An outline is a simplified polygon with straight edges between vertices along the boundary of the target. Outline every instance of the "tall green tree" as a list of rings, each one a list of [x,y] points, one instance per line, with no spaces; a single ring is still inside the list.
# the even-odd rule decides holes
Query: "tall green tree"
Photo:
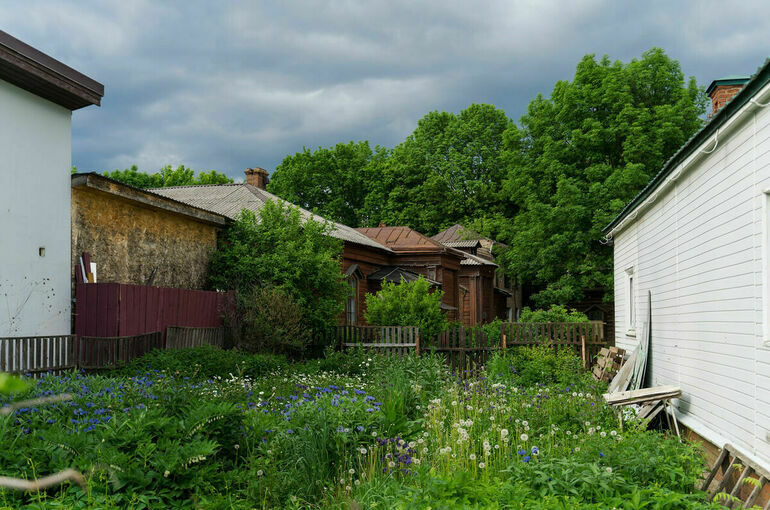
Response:
[[[236,290],[245,294],[252,293],[254,287],[273,287],[286,292],[303,312],[303,322],[307,327],[317,331],[335,324],[337,316],[344,310],[344,301],[349,291],[340,268],[342,241],[329,235],[333,226],[329,223],[302,218],[298,209],[287,204],[267,201],[258,215],[245,209],[219,238],[217,250],[212,255],[209,271],[210,287],[217,289]]]
[[[382,203],[381,220],[391,225],[406,225],[430,236],[453,223],[464,223],[474,218],[491,214],[499,209],[499,193],[506,174],[505,162],[502,157],[503,135],[513,125],[503,110],[484,104],[473,104],[459,113],[431,112],[419,121],[416,130],[402,143],[394,149],[386,164],[383,182],[368,201]]]
[[[136,165],[132,165],[129,169],[106,171],[102,175],[135,187],[145,189],[163,187],[208,184],[221,184],[234,182],[233,180],[223,173],[212,170],[208,172],[199,172],[196,177],[195,171],[183,165],[173,168],[169,164],[153,174],[139,171]]]
[[[537,305],[564,304],[581,298],[584,289],[595,288],[612,289],[612,248],[600,243],[602,229],[642,188],[680,146],[702,125],[706,104],[705,95],[692,77],[686,83],[678,62],[668,57],[662,49],[654,48],[628,63],[588,55],[578,64],[573,81],[558,81],[549,99],[539,96],[532,101],[518,128],[511,126],[505,134],[504,158],[509,169],[504,188],[509,210],[517,214],[497,222],[496,228],[509,248],[501,258],[512,275],[543,290],[532,296]]]
[[[325,218],[355,227],[368,226],[377,221],[376,215],[377,205],[370,210],[365,207],[366,198],[378,184],[381,179],[383,163],[388,155],[387,150],[379,146],[372,150],[367,141],[346,143],[341,143],[329,148],[319,148],[314,151],[304,148],[302,152],[287,156],[275,170],[268,185],[268,190],[286,200],[307,209],[315,211]]]

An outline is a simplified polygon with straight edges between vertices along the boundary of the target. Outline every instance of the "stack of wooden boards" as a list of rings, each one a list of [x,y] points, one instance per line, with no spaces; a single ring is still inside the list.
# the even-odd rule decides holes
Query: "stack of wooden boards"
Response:
[[[671,412],[664,415],[669,424],[669,428],[674,430],[679,437],[680,433],[677,420],[671,404],[671,399],[677,398],[681,397],[681,388],[674,386],[659,386],[657,387],[617,392],[604,394],[603,397],[608,404],[616,407],[620,407],[634,404],[642,406],[637,415],[640,419],[647,420],[648,424],[654,417],[668,406],[671,408]]]
[[[624,361],[625,350],[617,347],[612,346],[607,348],[602,348],[598,354],[596,363],[593,369],[593,375],[596,380],[608,382],[614,378],[623,365]]]

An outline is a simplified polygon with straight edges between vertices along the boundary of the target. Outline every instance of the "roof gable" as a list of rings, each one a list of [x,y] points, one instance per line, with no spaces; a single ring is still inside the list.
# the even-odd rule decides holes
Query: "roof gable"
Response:
[[[388,227],[358,228],[356,230],[373,240],[390,248],[395,251],[419,251],[442,252],[447,249],[438,242],[433,240],[411,228],[403,226],[397,227]]]

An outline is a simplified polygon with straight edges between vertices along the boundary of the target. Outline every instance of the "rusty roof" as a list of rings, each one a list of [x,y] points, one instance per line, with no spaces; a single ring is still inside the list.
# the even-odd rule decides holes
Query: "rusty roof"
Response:
[[[247,183],[231,183],[229,184],[184,186],[173,187],[155,188],[150,191],[169,198],[224,215],[232,219],[236,218],[244,208],[256,213],[263,207],[264,203],[271,200],[293,205],[277,196],[264,190]],[[352,228],[336,222],[330,222],[334,228],[329,235],[342,240],[390,252],[390,249]],[[298,207],[300,213],[304,219],[313,219],[317,221],[325,221],[325,219],[306,210]]]
[[[378,243],[382,244],[397,252],[433,252],[440,253],[449,251],[450,249],[415,230],[404,226],[390,227],[361,228],[355,229]]]

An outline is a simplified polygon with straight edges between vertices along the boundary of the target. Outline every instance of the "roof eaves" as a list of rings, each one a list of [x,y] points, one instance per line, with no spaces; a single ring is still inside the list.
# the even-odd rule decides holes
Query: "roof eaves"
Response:
[[[71,187],[85,187],[113,195],[145,205],[156,209],[160,209],[190,217],[198,221],[224,227],[230,219],[224,215],[195,206],[145,189],[134,187],[94,172],[71,174]]]
[[[5,32],[0,30],[0,79],[8,82],[41,97],[71,110],[75,110],[90,105],[99,105],[104,94],[104,85],[81,73]]]
[[[641,203],[648,198],[673,170],[695,151],[699,147],[707,141],[709,137],[731,117],[751,100],[751,98],[770,82],[770,57],[765,62],[739,92],[718,111],[703,127],[690,137],[670,159],[666,162],[662,168],[653,178],[621,211],[602,231],[605,235],[612,230]]]

